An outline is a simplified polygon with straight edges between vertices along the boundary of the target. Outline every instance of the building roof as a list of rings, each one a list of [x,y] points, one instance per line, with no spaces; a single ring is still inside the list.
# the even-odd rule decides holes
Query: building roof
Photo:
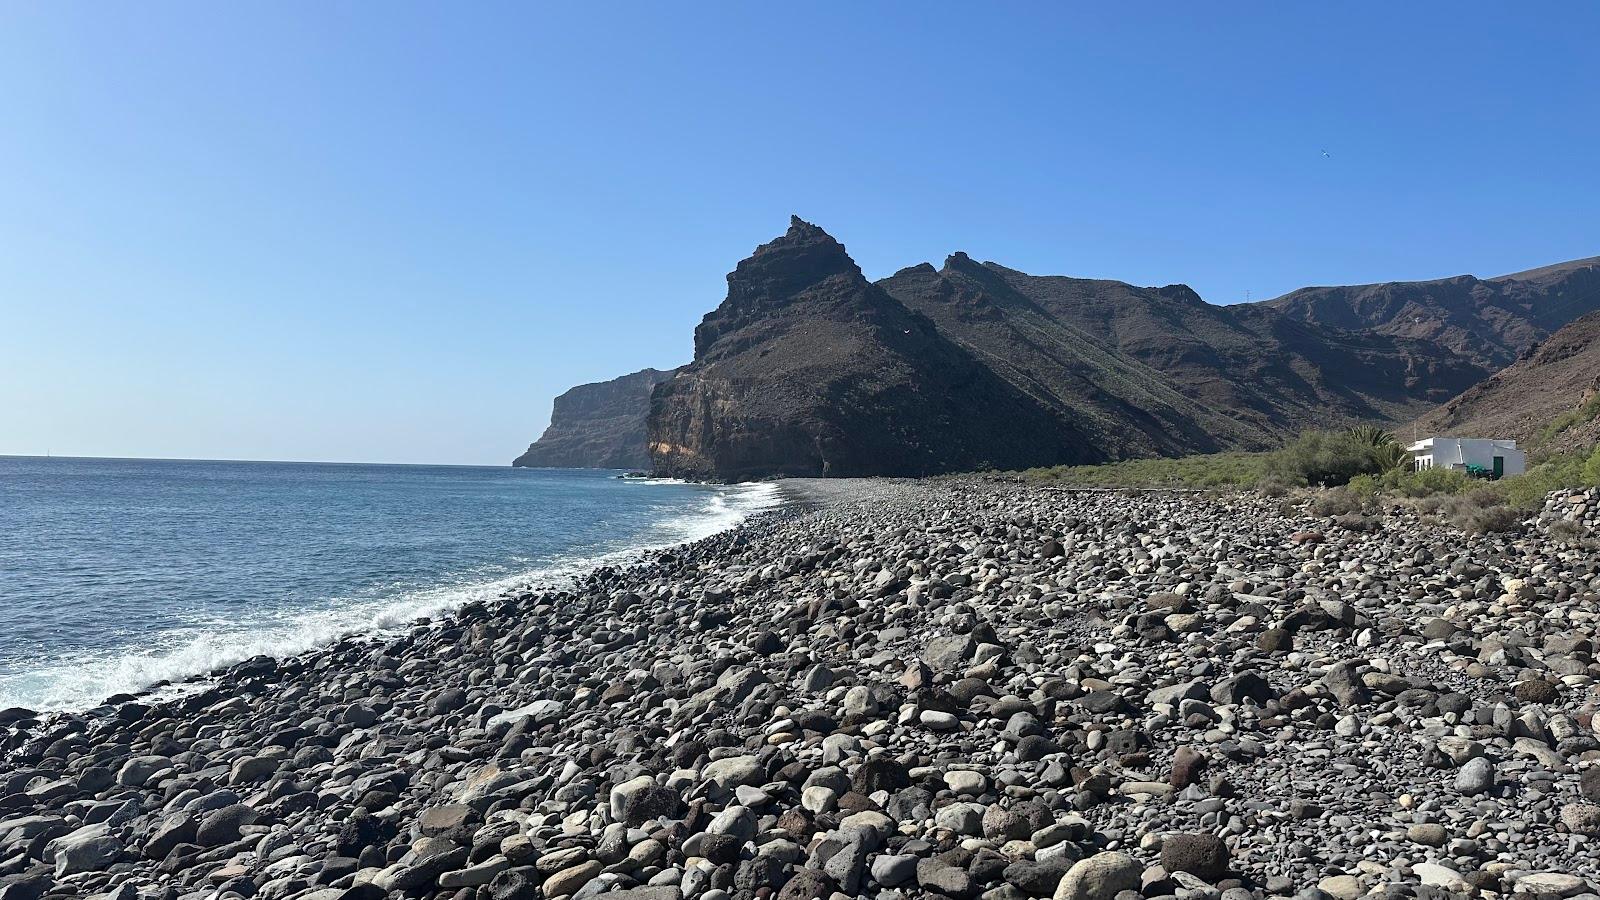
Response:
[[[1415,452],[1444,449],[1448,446],[1459,451],[1464,444],[1481,442],[1493,444],[1497,449],[1517,450],[1515,439],[1479,438],[1468,438],[1436,436],[1422,439],[1410,445],[1406,449],[1410,452]]]

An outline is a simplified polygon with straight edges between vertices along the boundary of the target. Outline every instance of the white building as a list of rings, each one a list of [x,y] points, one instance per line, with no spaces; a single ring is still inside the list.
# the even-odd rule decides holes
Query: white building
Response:
[[[1445,468],[1496,477],[1525,474],[1526,469],[1526,455],[1517,449],[1515,440],[1438,437],[1429,437],[1406,447],[1412,457],[1414,469]]]

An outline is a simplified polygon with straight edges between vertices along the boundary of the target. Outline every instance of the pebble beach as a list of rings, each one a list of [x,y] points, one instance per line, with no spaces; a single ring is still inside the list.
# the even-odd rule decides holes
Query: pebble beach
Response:
[[[1512,532],[1469,536],[1398,504],[1355,520],[1315,517],[1307,503],[1246,493],[1225,495],[1062,490],[969,479],[787,481],[791,504],[717,535],[584,575],[562,590],[519,590],[383,641],[356,637],[287,659],[249,659],[171,696],[119,697],[84,713],[0,712],[0,899],[545,900],[821,900],[835,897],[1107,900],[1494,896],[1591,897],[1600,889],[1600,743],[1595,652],[1600,619],[1600,492],[1552,495],[1543,512]]]

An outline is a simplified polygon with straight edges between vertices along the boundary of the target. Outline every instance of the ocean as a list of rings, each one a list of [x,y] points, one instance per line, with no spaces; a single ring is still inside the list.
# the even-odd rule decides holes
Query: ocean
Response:
[[[19,706],[40,711],[86,709],[111,696],[193,676],[261,654],[286,657],[358,633],[384,634],[523,584],[552,586],[601,564],[623,562],[643,551],[712,535],[782,501],[774,484],[715,486],[619,477],[616,471],[488,467],[0,457],[0,708]]]

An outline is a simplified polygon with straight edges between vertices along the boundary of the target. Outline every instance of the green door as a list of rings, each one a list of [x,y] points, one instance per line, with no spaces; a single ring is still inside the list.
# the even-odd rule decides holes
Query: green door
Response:
[[[1497,479],[1504,477],[1504,457],[1496,455],[1493,459],[1493,477]]]

